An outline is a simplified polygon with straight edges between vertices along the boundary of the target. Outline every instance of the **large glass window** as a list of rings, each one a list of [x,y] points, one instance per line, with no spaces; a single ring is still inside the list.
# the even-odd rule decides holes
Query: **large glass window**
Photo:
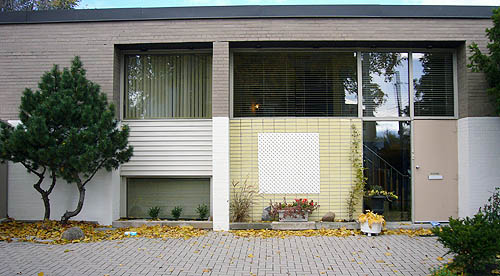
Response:
[[[413,53],[413,68],[414,90],[414,110],[415,116],[454,116],[454,91],[453,68],[453,55],[450,53],[444,53],[435,52],[431,53]]]
[[[410,114],[409,108],[408,61],[408,53],[374,52],[362,54],[362,74],[363,96],[363,116],[374,117],[408,117]]]
[[[212,79],[211,54],[179,54],[161,55],[139,54],[125,56],[126,69],[125,76],[125,119],[175,118],[211,118],[211,83]]]
[[[410,157],[411,151],[410,144],[411,130],[409,121],[365,121],[363,124],[363,153],[365,172],[367,179],[367,189],[374,189],[376,185],[388,192],[392,192],[398,196],[398,199],[388,203],[389,207],[383,215],[389,220],[398,221],[404,221],[411,220],[411,161]],[[364,207],[371,209],[369,205]],[[370,204],[369,201],[364,204]]]
[[[251,53],[234,53],[234,117],[272,117],[279,116],[302,117],[307,116],[311,117],[330,116],[357,116],[357,69],[356,52],[269,52]]]

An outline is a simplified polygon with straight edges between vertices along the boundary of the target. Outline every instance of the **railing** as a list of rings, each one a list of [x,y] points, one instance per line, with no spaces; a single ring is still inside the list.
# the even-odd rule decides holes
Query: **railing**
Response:
[[[398,197],[398,200],[393,200],[390,204],[390,209],[401,212],[399,220],[409,220],[411,211],[411,176],[400,171],[393,166],[374,151],[367,146],[363,145],[364,150],[363,152],[364,158],[365,175],[367,178],[367,187],[371,188],[376,185],[382,186],[382,189],[390,192],[394,192]]]

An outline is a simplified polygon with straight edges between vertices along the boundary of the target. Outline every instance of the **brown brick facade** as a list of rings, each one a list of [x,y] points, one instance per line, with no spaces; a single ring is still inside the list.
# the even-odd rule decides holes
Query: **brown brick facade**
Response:
[[[213,42],[213,75],[213,116],[228,116],[229,110],[229,42],[236,41],[439,41],[466,42],[457,51],[459,90],[459,117],[480,116],[488,116],[493,114],[493,108],[485,92],[486,85],[482,74],[472,73],[466,68],[467,58],[470,54],[466,46],[475,41],[484,49],[487,43],[484,30],[492,24],[490,19],[373,18],[284,18],[282,19],[201,19],[177,20],[102,22],[59,23],[39,24],[14,24],[0,25],[0,119],[16,119],[20,96],[25,87],[35,88],[42,73],[50,69],[53,63],[68,66],[73,56],[77,55],[81,57],[90,78],[101,85],[103,91],[116,102],[119,100],[120,69],[119,68],[120,54],[115,45],[122,44],[188,42]]]

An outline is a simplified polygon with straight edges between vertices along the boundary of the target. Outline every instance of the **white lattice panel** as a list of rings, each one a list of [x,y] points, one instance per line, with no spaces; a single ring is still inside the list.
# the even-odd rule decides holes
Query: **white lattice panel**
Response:
[[[259,187],[260,193],[320,193],[319,133],[259,133],[258,138],[258,156],[259,178]]]

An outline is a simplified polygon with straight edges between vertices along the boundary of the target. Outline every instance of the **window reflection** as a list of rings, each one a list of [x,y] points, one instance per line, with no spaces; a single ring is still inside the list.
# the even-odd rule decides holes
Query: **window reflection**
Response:
[[[410,144],[411,130],[409,121],[365,121],[363,124],[363,149],[365,172],[367,178],[367,189],[373,189],[374,186],[381,186],[383,190],[395,193],[399,199],[389,203],[389,210],[384,214],[388,220],[411,220],[411,175]]]
[[[363,96],[363,116],[386,117],[402,117],[409,116],[409,76],[408,53],[362,53],[362,74]]]
[[[413,58],[414,97],[415,116],[454,116],[454,98],[453,63],[453,57],[451,53],[439,53],[413,53],[412,60]]]

